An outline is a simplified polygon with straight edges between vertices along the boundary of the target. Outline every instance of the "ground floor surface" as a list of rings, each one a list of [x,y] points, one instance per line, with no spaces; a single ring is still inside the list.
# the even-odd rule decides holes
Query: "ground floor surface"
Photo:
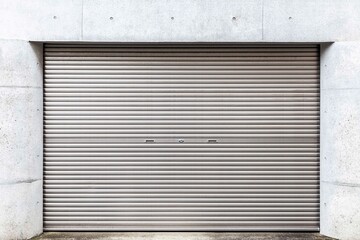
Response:
[[[300,233],[260,232],[256,233],[252,232],[231,232],[227,233],[221,232],[47,232],[30,240],[104,240],[241,240],[266,240],[270,239],[279,240],[328,240],[334,239],[318,234],[320,233]]]

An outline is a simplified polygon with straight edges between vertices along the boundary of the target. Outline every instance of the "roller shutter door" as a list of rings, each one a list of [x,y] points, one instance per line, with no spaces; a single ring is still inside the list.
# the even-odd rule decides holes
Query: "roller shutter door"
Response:
[[[319,48],[315,45],[71,45],[45,44],[44,128],[45,149],[44,172],[44,225],[46,231],[258,231],[317,231],[319,227]]]

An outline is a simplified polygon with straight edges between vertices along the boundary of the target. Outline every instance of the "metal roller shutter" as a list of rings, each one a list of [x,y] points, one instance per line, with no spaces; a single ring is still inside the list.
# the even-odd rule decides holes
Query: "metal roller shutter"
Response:
[[[45,140],[44,185],[44,222],[46,231],[261,231],[317,231],[319,227],[319,51],[316,45],[81,45],[45,44],[44,127]]]

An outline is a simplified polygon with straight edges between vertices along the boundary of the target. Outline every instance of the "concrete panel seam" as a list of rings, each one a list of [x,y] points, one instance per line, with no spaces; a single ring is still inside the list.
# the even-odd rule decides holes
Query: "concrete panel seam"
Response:
[[[334,181],[324,181],[322,180],[321,182],[334,185],[341,186],[352,187],[356,187],[354,188],[360,187],[360,182],[359,184],[355,183],[349,183]]]
[[[264,39],[264,0],[262,0],[262,42]]]
[[[83,33],[84,19],[84,0],[82,0],[81,15],[81,38],[83,41]]]
[[[31,43],[31,41],[29,40],[17,38],[0,38],[0,41],[6,41],[11,42],[15,41],[24,42]]]
[[[27,86],[0,86],[0,88],[31,88],[38,89],[42,89],[42,87]]]
[[[39,181],[42,181],[42,179],[25,179],[27,180],[23,180],[11,182],[6,182],[0,183],[0,185],[11,185],[20,184],[27,183],[31,183]]]
[[[360,90],[360,88],[323,88],[320,90],[325,91],[329,91],[344,90],[348,91],[355,90]]]

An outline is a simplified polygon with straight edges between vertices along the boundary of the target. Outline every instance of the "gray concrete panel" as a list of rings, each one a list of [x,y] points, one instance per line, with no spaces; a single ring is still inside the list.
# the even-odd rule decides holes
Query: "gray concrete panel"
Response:
[[[27,239],[42,232],[42,167],[43,163],[42,120],[42,46],[38,44],[31,44],[26,41],[15,41],[1,40],[0,45],[0,126],[0,190],[1,194],[0,209],[0,239]]]
[[[360,195],[360,185],[347,184],[322,182],[321,187],[321,215],[320,219],[321,219],[320,233],[329,236],[345,240],[355,240],[359,239],[360,219],[359,203]]]
[[[28,239],[42,233],[42,193],[42,180],[35,180],[24,182],[0,183],[1,198],[0,205],[0,239],[4,240],[11,239]]]
[[[360,61],[360,42],[348,42],[337,42],[333,44],[324,44],[321,51],[321,77],[323,80],[321,83],[321,89],[360,89],[360,69],[359,65]]]
[[[337,182],[355,184],[360,184],[360,133],[360,118],[360,89],[345,90],[322,90],[321,121],[321,148],[322,152],[321,161],[321,177],[323,181]]]
[[[0,0],[0,39],[11,39],[34,40],[81,40],[82,22],[82,0],[50,0],[52,1],[34,0],[29,1],[27,0]]]
[[[15,87],[38,87],[42,88],[42,64],[43,66],[42,57],[42,48],[41,44],[30,44],[20,40],[2,40],[0,43],[0,74],[2,77],[1,81],[0,86]]]
[[[359,65],[360,43],[356,42],[342,42],[322,46],[321,63],[321,93],[320,154],[320,177],[321,181],[320,206],[320,230],[322,234],[342,239],[358,239],[360,235],[360,207],[359,203],[360,183],[360,163],[359,159],[360,153],[360,93],[359,82],[360,76]]]
[[[84,12],[83,39],[90,40],[96,40],[130,42],[211,42],[246,41],[260,41],[262,36],[262,9],[261,0],[244,0],[240,2],[236,0],[231,0],[222,2],[218,1],[200,0],[196,1],[190,0],[179,1],[175,0],[164,1],[154,0],[139,0],[135,2],[132,0],[125,0],[121,1],[113,0],[86,0],[84,3]]]
[[[318,42],[352,40],[360,40],[360,1],[356,0],[346,0],[348,1],[339,0],[264,0],[264,17],[263,22],[264,40],[270,42],[285,41],[283,42],[313,41]]]
[[[36,88],[4,87],[0,86],[0,110],[1,108],[0,123],[1,132],[0,137],[0,183],[20,181],[25,181],[33,179],[42,179],[42,157],[43,147],[42,136],[43,132],[42,127],[42,90],[40,87]]]

